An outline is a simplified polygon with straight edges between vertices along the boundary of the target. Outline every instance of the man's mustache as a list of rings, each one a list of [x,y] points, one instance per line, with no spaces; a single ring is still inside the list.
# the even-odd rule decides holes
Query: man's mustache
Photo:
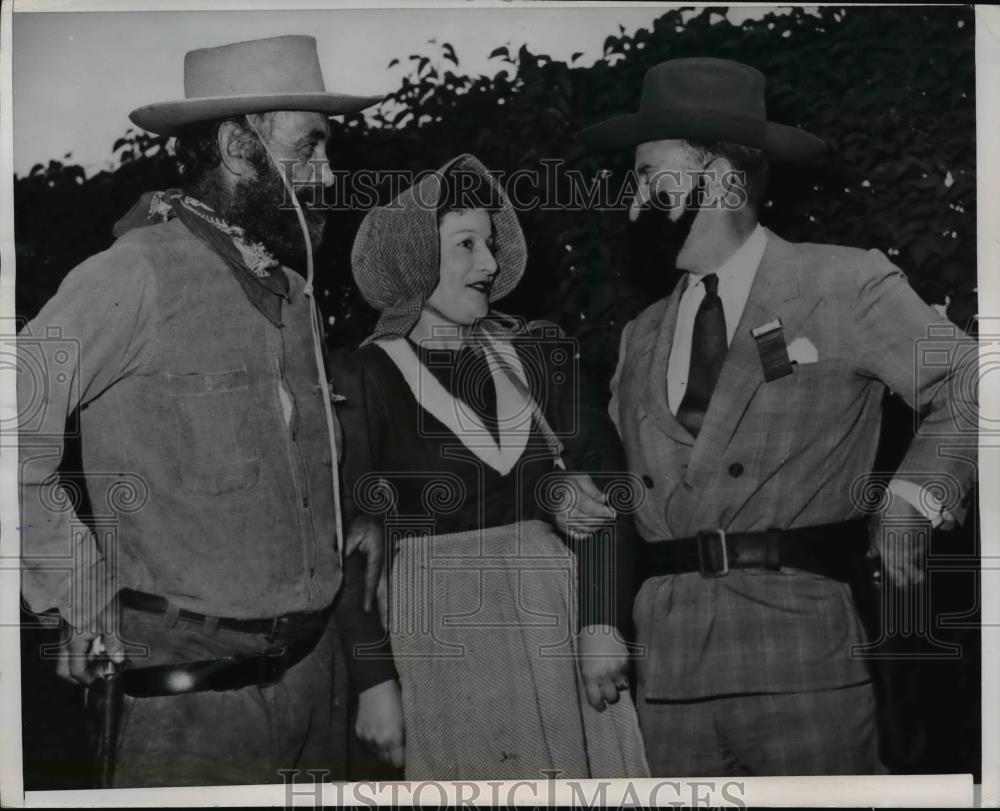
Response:
[[[707,177],[705,173],[699,173],[691,189],[682,198],[677,190],[658,190],[653,192],[650,197],[639,209],[637,220],[645,214],[648,219],[657,214],[661,215],[664,221],[672,225],[680,225],[688,215],[692,220],[707,202]],[[684,211],[678,220],[669,220],[669,212],[677,207],[678,203],[683,203]]]
[[[688,193],[684,210],[676,220],[670,219],[670,208],[664,195],[659,195],[640,209],[634,221],[629,223],[629,230],[632,237],[651,244],[672,245],[680,239],[681,245],[688,235],[699,210],[697,203],[700,192],[696,189]]]

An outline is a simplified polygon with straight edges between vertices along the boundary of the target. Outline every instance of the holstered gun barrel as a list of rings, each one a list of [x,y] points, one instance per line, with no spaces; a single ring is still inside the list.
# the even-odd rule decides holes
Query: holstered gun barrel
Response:
[[[98,677],[89,685],[87,693],[87,707],[91,725],[91,750],[94,754],[94,788],[112,788],[117,741],[123,698],[118,668],[112,663],[108,673]]]

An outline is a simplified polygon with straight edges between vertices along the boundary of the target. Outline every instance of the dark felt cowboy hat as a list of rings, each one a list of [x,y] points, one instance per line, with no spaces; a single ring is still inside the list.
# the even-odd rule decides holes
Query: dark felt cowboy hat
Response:
[[[326,92],[314,37],[290,35],[248,41],[191,51],[186,54],[184,64],[185,99],[145,105],[131,112],[129,118],[137,125],[156,134],[174,135],[186,126],[201,121],[238,115],[282,110],[319,112],[331,115],[357,113],[382,100],[382,96],[358,96]]]
[[[638,112],[613,118],[590,127],[580,133],[581,139],[594,146],[604,148],[623,148],[654,140],[683,139],[730,142],[762,149],[773,161],[788,163],[806,162],[821,157],[826,149],[825,141],[800,129],[768,121],[765,109],[765,77],[757,70],[739,62],[713,58],[685,58],[664,62],[651,68],[646,73]]]

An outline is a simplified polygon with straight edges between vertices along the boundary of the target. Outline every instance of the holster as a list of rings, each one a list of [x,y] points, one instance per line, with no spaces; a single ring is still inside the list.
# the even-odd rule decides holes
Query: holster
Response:
[[[118,734],[123,703],[123,693],[121,689],[120,675],[116,667],[109,674],[96,678],[87,688],[86,707],[90,722],[90,744],[89,751],[93,753],[94,760],[93,764],[94,788],[111,788],[113,780]]]
[[[893,772],[907,772],[922,754],[926,744],[926,732],[922,708],[918,705],[917,686],[917,662],[905,655],[904,639],[886,634],[883,613],[886,598],[882,590],[897,588],[879,579],[881,561],[878,557],[867,559],[859,566],[851,585],[854,601],[868,638],[873,643],[878,643],[878,656],[864,657],[873,682],[876,699],[880,758],[885,766]]]

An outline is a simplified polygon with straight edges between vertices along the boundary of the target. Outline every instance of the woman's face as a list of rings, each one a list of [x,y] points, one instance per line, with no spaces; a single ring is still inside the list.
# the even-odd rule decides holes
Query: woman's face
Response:
[[[439,225],[440,245],[440,280],[428,302],[457,324],[469,324],[488,313],[490,293],[498,268],[493,252],[494,247],[492,222],[489,212],[483,209],[449,212],[442,217]]]

